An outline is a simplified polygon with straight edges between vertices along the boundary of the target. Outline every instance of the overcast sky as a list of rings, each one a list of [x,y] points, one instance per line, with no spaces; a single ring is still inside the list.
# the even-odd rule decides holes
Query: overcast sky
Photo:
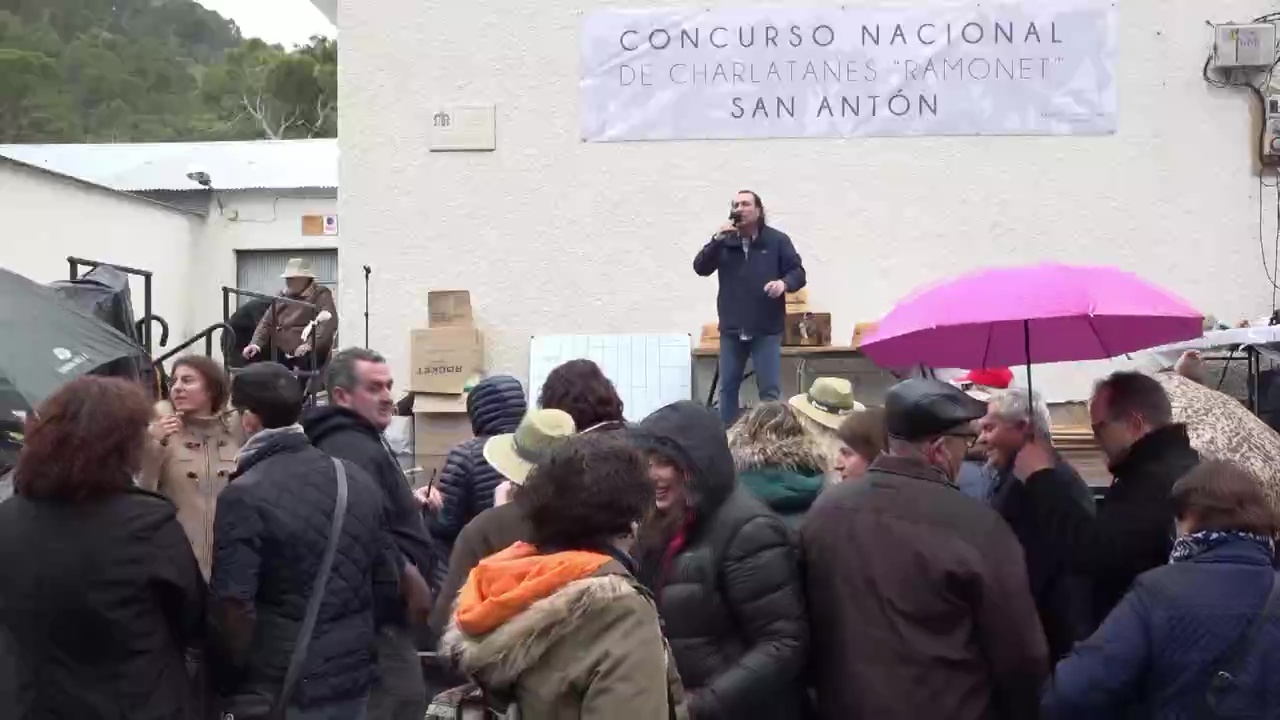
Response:
[[[196,0],[206,7],[236,22],[245,37],[259,37],[271,43],[279,43],[286,47],[307,42],[312,35],[323,35],[336,38],[336,30],[323,14],[313,6],[310,0]]]

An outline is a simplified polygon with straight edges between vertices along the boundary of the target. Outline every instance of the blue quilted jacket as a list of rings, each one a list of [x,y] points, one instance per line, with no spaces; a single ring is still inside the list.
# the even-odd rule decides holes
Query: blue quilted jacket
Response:
[[[1265,719],[1280,719],[1280,615],[1274,615],[1260,632],[1253,652],[1244,663],[1234,690],[1223,694],[1218,715],[1201,714],[1215,659],[1226,653],[1264,605],[1273,575],[1272,558],[1260,544],[1238,539],[1185,561],[1144,572],[1094,635],[1079,645],[1058,664],[1043,698],[1044,719],[1148,718],[1154,720],[1192,720],[1202,717]]]
[[[437,482],[444,501],[437,521],[430,529],[440,544],[441,557],[449,557],[454,542],[464,526],[483,511],[493,506],[495,489],[505,479],[483,459],[483,445],[492,436],[514,432],[527,410],[527,402],[523,386],[515,377],[501,375],[486,378],[476,385],[468,395],[467,408],[475,437],[452,448]],[[447,563],[438,563],[431,579],[433,588],[439,589],[448,571]]]

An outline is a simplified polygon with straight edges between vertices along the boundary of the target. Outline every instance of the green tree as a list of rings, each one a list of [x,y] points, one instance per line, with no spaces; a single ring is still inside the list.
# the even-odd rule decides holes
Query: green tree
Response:
[[[244,40],[235,24],[191,0],[0,0],[0,139],[10,142],[95,142],[315,137],[336,135],[336,42],[319,36],[292,51],[254,39]]]

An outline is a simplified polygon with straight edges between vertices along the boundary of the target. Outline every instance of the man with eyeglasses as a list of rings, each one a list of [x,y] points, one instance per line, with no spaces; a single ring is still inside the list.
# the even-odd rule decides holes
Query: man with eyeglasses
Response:
[[[889,440],[889,451],[874,461],[862,481],[841,483],[825,491],[810,510],[801,531],[811,626],[823,630],[813,634],[811,654],[821,719],[828,720],[862,717],[895,720],[941,717],[957,720],[1036,718],[1041,685],[1048,673],[1047,647],[1028,584],[1021,546],[1003,519],[986,504],[962,494],[954,482],[966,453],[979,439],[972,422],[986,415],[987,405],[952,385],[933,379],[908,379],[891,388],[885,399],[885,422]]]
[[[1172,486],[1200,461],[1199,455],[1191,446],[1185,425],[1173,423],[1171,402],[1158,380],[1138,372],[1120,371],[1097,383],[1089,406],[1094,435],[1115,478],[1096,516],[1073,504],[1063,502],[1050,479],[1054,463],[1052,447],[1041,441],[1027,442],[1014,461],[1014,474],[1025,486],[1030,520],[1049,538],[1053,539],[1071,569],[1089,576],[1093,590],[1093,619],[1100,623],[1122,598],[1137,575],[1167,563],[1174,540]]]

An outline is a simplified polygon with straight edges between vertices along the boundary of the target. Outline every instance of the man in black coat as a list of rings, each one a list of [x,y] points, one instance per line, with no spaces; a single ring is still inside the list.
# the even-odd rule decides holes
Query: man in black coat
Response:
[[[211,588],[222,692],[229,695],[261,695],[274,699],[279,693],[328,541],[338,489],[333,461],[310,444],[297,423],[303,397],[294,375],[276,363],[259,363],[238,374],[232,386],[232,404],[240,410],[247,441],[240,451],[237,469],[216,503]],[[361,469],[347,462],[348,498],[339,544],[300,677],[288,704],[290,717],[357,717],[379,673],[372,653],[377,616],[398,604],[399,592],[382,499],[375,485]]]
[[[1015,457],[1031,437],[1052,448],[1051,420],[1048,407],[1039,394],[1020,388],[997,391],[988,400],[988,413],[978,422],[981,432],[980,445],[985,447],[996,476],[987,502],[1007,521],[1023,548],[1030,587],[1047,639],[1052,661],[1063,657],[1075,643],[1088,637],[1097,626],[1092,617],[1092,601],[1087,577],[1071,571],[1058,543],[1037,523],[1027,507],[1026,489],[1012,474]],[[1055,462],[1036,480],[1050,491],[1056,502],[1071,503],[1073,508],[1092,516],[1096,509],[1090,489],[1073,467],[1055,452]]]
[[[1093,431],[1107,459],[1115,479],[1096,517],[1064,496],[1061,484],[1052,481],[1055,472],[1052,448],[1042,441],[1029,442],[1019,453],[1014,465],[1014,475],[1025,484],[1028,511],[1034,523],[1057,544],[1064,558],[1075,571],[1089,575],[1093,590],[1093,617],[1099,623],[1109,614],[1139,574],[1167,563],[1174,538],[1174,510],[1171,493],[1174,483],[1199,462],[1199,456],[1191,446],[1185,426],[1173,423],[1170,401],[1159,381],[1137,372],[1116,372],[1098,384],[1089,405]]]
[[[372,477],[381,490],[391,532],[400,560],[402,586],[416,595],[429,594],[425,578],[431,574],[438,557],[421,516],[421,505],[415,500],[407,480],[382,434],[394,415],[391,372],[382,355],[366,349],[349,348],[332,357],[326,373],[331,405],[314,409],[303,418],[303,428],[315,446],[327,454],[356,464]],[[426,617],[415,617],[406,611],[378,630],[378,658],[381,677],[369,700],[369,720],[420,720],[426,711],[427,697],[417,653],[414,625],[426,623]]]
[[[736,482],[734,467],[722,422],[704,407],[684,400],[658,410],[640,423],[637,439],[649,450],[650,474],[657,487],[657,519],[640,530],[640,580],[654,593],[683,684],[688,691],[691,716],[700,720],[785,720],[807,716],[807,697],[800,676],[806,662],[809,631],[797,550],[783,522]]]

